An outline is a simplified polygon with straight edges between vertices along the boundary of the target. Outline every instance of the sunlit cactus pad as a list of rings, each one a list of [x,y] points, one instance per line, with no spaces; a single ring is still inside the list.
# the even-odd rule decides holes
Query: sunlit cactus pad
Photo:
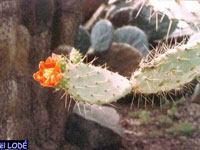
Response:
[[[121,76],[117,73],[113,73],[107,70],[106,68],[96,67],[90,64],[85,64],[81,62],[77,64],[74,64],[71,63],[67,65],[66,72],[64,76],[67,77],[67,94],[68,94],[76,100],[79,101],[83,101],[84,103],[95,104],[101,104],[110,103],[116,101],[131,92],[131,86],[129,80],[124,77]]]
[[[135,72],[133,74],[131,78],[131,82],[133,86],[134,91],[137,93],[149,94],[154,93],[158,93],[167,92],[173,89],[178,90],[182,89],[186,83],[188,83],[193,80],[196,76],[199,76],[200,72],[200,43],[194,43],[189,43],[186,45],[184,45],[167,50],[167,51],[159,56],[154,58],[148,62],[145,62],[140,64],[140,68]]]
[[[195,25],[200,25],[200,3],[198,0],[194,1],[180,0],[166,0],[168,1],[162,0],[147,0],[149,3],[149,5],[153,6],[153,9],[158,12],[160,12],[166,15],[171,19],[181,20],[186,22],[190,24],[191,23]]]

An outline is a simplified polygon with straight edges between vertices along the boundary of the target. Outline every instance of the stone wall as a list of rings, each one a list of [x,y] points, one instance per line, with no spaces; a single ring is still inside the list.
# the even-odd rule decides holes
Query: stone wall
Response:
[[[53,89],[43,87],[33,80],[32,75],[38,68],[39,61],[44,59],[51,54],[52,51],[61,44],[65,44],[73,46],[74,39],[81,16],[81,0],[1,0],[0,3],[0,79],[1,82],[0,87],[0,140],[13,139],[28,139],[30,149],[49,149],[63,149],[64,137],[64,128],[67,111],[64,107],[64,101],[59,101],[61,93],[53,93]]]

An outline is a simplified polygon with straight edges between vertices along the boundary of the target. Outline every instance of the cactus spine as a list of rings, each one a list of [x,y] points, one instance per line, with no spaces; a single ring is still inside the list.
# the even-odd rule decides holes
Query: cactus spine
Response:
[[[164,53],[156,55],[152,58],[150,58],[151,52],[140,64],[138,69],[132,75],[130,81],[116,73],[111,72],[105,68],[93,66],[92,63],[87,64],[83,63],[83,59],[81,55],[77,50],[73,49],[67,59],[64,57],[59,57],[61,67],[61,71],[60,71],[58,70],[59,66],[55,68],[58,74],[61,72],[63,79],[54,87],[57,89],[63,89],[67,95],[69,95],[75,100],[90,104],[100,104],[98,105],[114,102],[130,93],[132,89],[132,91],[137,94],[147,95],[152,94],[160,94],[168,92],[172,90],[181,90],[187,83],[191,82],[195,78],[200,76],[200,41],[198,37],[197,40],[189,42],[186,44],[169,49]],[[153,6],[156,13],[160,12],[167,15],[170,19],[183,20],[194,26],[198,27],[200,22],[200,18],[199,14],[192,17],[187,22],[187,17],[191,15],[189,11],[187,16],[181,15],[182,18],[178,18],[174,13],[174,11],[166,9],[161,9],[154,4],[153,1],[149,0],[151,6]],[[41,79],[45,79],[47,75],[51,75],[54,73],[51,68],[46,71],[41,66],[41,73],[46,74]],[[50,81],[48,82],[58,81],[53,77],[61,77],[56,75],[46,79]],[[183,7],[177,3],[176,7]],[[40,74],[38,73],[38,79],[40,82]],[[178,9],[180,13],[184,10]],[[48,60],[46,66],[48,69]],[[169,25],[169,31],[171,26]],[[57,65],[57,59],[56,62]]]
[[[127,94],[131,92],[131,85],[129,80],[124,77],[123,77],[117,73],[114,73],[109,71],[105,68],[93,66],[91,63],[87,64],[82,63],[83,60],[80,54],[77,50],[73,49],[70,55],[69,61],[66,65],[66,70],[63,75],[63,76],[66,80],[65,82],[65,86],[59,86],[59,85],[63,85],[61,80],[61,82],[57,87],[62,89],[75,100],[90,104],[99,104],[99,105],[116,101],[122,97],[126,96]]]
[[[136,71],[133,74],[131,78],[131,83],[133,87],[133,91],[137,93],[146,94],[151,94],[153,93],[158,94],[164,92],[168,92],[173,89],[178,90],[182,89],[186,83],[188,83],[191,81],[200,74],[200,43],[188,43],[188,44],[176,47],[172,49],[167,50],[166,52],[157,57],[156,57],[148,62],[142,61],[144,62],[140,64],[140,68]]]

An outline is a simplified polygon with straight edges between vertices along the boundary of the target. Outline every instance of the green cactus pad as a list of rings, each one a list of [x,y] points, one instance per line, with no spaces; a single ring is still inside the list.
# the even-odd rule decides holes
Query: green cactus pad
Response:
[[[96,104],[101,104],[110,103],[115,101],[125,96],[129,93],[131,92],[131,85],[129,80],[121,76],[117,73],[113,73],[107,70],[106,68],[96,67],[91,64],[85,64],[81,62],[77,64],[75,64],[69,63],[66,68],[66,71],[64,75],[67,79],[68,80],[66,85],[64,89],[74,100],[85,102],[83,103]]]
[[[168,50],[164,53],[159,56],[154,58],[148,62],[144,62],[140,64],[140,68],[136,71],[133,74],[131,78],[131,83],[133,87],[133,90],[137,93],[147,94],[156,93],[158,94],[163,92],[167,92],[173,89],[177,90],[181,90],[184,86],[185,84],[190,82],[191,81],[200,74],[200,43],[194,42],[192,43],[188,43],[188,44],[177,47]]]

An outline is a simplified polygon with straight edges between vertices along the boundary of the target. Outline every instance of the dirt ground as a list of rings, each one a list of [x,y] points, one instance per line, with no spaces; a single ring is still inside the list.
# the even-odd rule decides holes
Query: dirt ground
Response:
[[[175,103],[167,105],[168,104],[164,104],[162,109],[158,106],[151,107],[147,105],[147,107],[145,108],[134,106],[130,111],[130,103],[120,103],[116,104],[116,108],[120,115],[121,119],[121,125],[123,129],[123,133],[124,137],[123,141],[122,146],[120,150],[200,150],[200,105],[196,103],[191,102],[188,100],[180,100]],[[79,148],[69,145],[65,145],[70,150],[79,150]]]
[[[123,148],[121,150],[200,150],[200,105],[195,103],[185,101],[181,103],[173,107],[173,106],[166,108],[162,109],[162,110],[158,107],[134,110],[134,112],[138,112],[142,111],[149,112],[149,118],[145,120],[146,119],[140,117],[134,116],[133,112],[131,116],[130,110],[128,105],[122,105],[120,109],[121,119],[121,124],[123,128],[124,138]],[[179,124],[179,126],[175,125]]]

